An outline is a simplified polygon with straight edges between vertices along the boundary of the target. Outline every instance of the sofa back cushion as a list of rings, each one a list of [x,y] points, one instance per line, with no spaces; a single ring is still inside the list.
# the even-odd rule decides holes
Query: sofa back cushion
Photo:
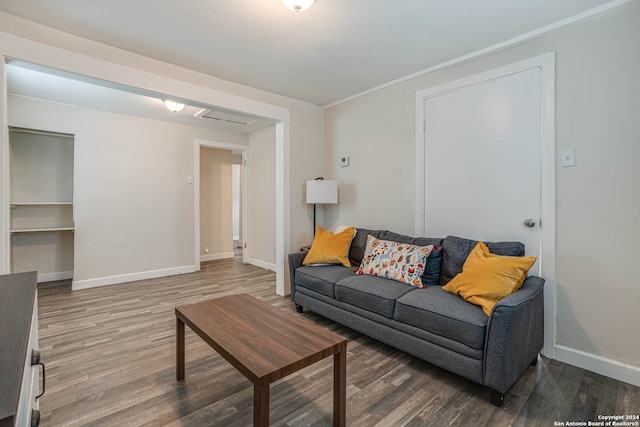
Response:
[[[463,238],[454,236],[447,236],[442,243],[442,259],[440,273],[440,285],[445,285],[458,274],[462,272],[462,268],[468,256],[477,244],[478,241]],[[491,253],[498,255],[509,256],[524,256],[525,252],[524,244],[519,242],[484,242]]]
[[[359,266],[363,258],[366,247],[367,237],[370,233],[374,237],[378,237],[380,231],[371,230],[358,227],[356,227],[356,234],[351,242],[351,246],[349,252],[349,258],[354,266]]]
[[[401,243],[409,244],[417,246],[424,246],[433,245],[438,247],[442,245],[443,239],[439,238],[423,237],[414,237],[403,235],[386,230],[382,230],[377,238],[384,240],[389,240]]]
[[[361,264],[364,255],[368,234],[382,240],[387,240],[419,246],[423,246],[434,245],[434,249],[430,254],[421,280],[425,286],[438,285],[440,278],[440,271],[443,239],[439,238],[419,237],[413,237],[396,233],[386,230],[372,230],[356,227],[357,230],[356,235],[352,241],[349,256],[352,264],[356,266]]]

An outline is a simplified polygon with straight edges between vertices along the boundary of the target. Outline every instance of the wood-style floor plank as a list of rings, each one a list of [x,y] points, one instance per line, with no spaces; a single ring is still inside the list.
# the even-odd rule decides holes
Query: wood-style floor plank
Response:
[[[68,281],[41,285],[39,289],[39,308],[40,348],[47,375],[47,391],[40,400],[41,426],[75,426],[251,426],[253,414],[253,385],[187,327],[186,334],[186,379],[182,382],[175,381],[175,307],[229,294],[248,293],[283,310],[295,313],[291,300],[275,295],[275,274],[257,267],[242,264],[241,257],[205,263],[201,272],[72,292]],[[542,357],[536,366],[530,367],[507,395],[503,409],[491,406],[487,389],[310,312],[299,315],[349,339],[347,354],[347,425],[356,427],[421,426],[551,426],[556,421],[590,421],[600,414],[634,414],[639,412],[640,388]],[[273,384],[270,393],[270,422],[272,426],[302,427],[332,425],[333,363],[330,357]]]

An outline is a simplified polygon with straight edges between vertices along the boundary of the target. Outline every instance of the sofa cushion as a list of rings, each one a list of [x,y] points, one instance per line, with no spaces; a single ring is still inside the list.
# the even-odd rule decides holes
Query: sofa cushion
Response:
[[[373,276],[355,276],[343,279],[336,283],[335,288],[335,299],[339,300],[384,316],[389,318],[393,318],[395,300],[416,287],[385,278]]]
[[[462,268],[468,256],[477,244],[478,241],[453,236],[449,236],[444,239],[442,246],[443,249],[440,276],[440,284],[445,285],[458,274],[462,272]],[[491,253],[498,255],[513,256],[524,256],[525,252],[524,244],[517,242],[484,242]]]
[[[438,286],[432,286],[422,289],[414,289],[398,298],[395,306],[394,319],[400,322],[408,324],[444,337],[452,339],[475,349],[482,349],[484,345],[486,328],[488,319],[480,307],[465,302],[462,298],[444,291]]]
[[[346,267],[339,265],[326,265],[324,266],[304,266],[296,269],[295,278],[295,285],[310,289],[327,296],[331,298],[335,298],[334,285],[345,278],[355,275],[353,268]]]
[[[385,240],[389,240],[397,242],[410,244],[418,246],[429,246],[427,245],[442,246],[443,239],[439,238],[423,237],[413,237],[405,235],[400,234],[386,230],[381,230],[377,238]]]
[[[361,228],[357,228],[356,233],[351,243],[351,246],[349,252],[349,257],[353,265],[356,266],[360,264],[363,258],[364,254],[366,248],[367,236],[371,234],[373,236],[377,238],[381,231],[376,230],[372,230]]]

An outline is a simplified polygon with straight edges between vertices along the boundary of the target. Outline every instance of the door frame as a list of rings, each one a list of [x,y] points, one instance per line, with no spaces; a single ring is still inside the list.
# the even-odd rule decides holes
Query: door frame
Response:
[[[248,162],[249,150],[249,146],[221,142],[196,139],[194,143],[194,237],[195,255],[194,259],[196,272],[200,270],[200,260],[201,256],[200,251],[200,187],[201,175],[200,160],[202,148],[212,148],[240,152],[242,156],[242,166],[241,202],[243,207],[240,220],[243,237],[243,251],[242,260],[244,264],[248,264],[248,252],[250,245],[247,244],[248,235],[247,206],[248,201],[247,190],[247,174],[246,170]]]
[[[545,325],[543,355],[555,359],[556,299],[555,263],[556,255],[556,204],[555,175],[555,52],[551,51],[545,54],[515,63],[415,92],[415,204],[414,227],[415,235],[425,235],[425,180],[428,176],[425,167],[426,142],[425,135],[425,101],[430,98],[477,84],[535,68],[540,68],[541,88],[541,184],[540,195],[541,199],[540,224],[540,257],[542,274],[545,280],[544,301],[545,312],[544,317]]]

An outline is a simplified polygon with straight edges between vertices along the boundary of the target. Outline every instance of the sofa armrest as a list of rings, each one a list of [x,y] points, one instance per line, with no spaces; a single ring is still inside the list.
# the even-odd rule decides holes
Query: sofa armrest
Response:
[[[295,252],[288,255],[289,266],[290,278],[290,297],[292,301],[295,301],[294,296],[295,298],[295,270],[303,265],[302,263],[308,251],[301,251],[299,252]]]
[[[543,293],[544,279],[534,276],[529,276],[519,290],[499,301],[494,307],[488,322],[485,343],[483,374],[485,385],[500,393],[506,393],[519,377],[536,358],[544,343],[544,304]]]

